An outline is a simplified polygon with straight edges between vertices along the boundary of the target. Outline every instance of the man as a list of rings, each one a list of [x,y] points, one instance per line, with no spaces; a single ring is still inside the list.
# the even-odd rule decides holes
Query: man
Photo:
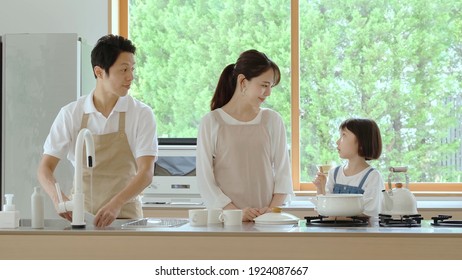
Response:
[[[127,94],[134,77],[135,47],[130,40],[114,35],[106,35],[99,39],[91,54],[91,60],[96,83],[95,89],[87,96],[82,97],[61,109],[52,126],[44,145],[44,153],[38,168],[38,179],[58,210],[58,195],[56,191],[54,172],[60,160],[66,156],[75,166],[75,144],[78,133],[83,128],[87,128],[92,132],[95,144],[95,156],[92,174],[84,167],[83,189],[85,194],[85,207],[87,211],[95,214],[94,225],[98,227],[108,226],[117,218],[142,218],[141,201],[139,195],[152,181],[155,158],[157,154],[157,138],[155,118],[151,108]],[[72,220],[71,212],[59,214],[68,220]],[[62,195],[65,202],[70,199],[62,193]]]

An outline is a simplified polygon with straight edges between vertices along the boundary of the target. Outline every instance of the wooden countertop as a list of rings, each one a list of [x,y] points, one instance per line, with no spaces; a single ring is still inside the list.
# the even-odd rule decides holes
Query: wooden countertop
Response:
[[[103,228],[97,228],[90,224],[87,225],[85,229],[72,229],[69,221],[63,219],[59,220],[46,220],[44,229],[34,229],[30,227],[30,220],[22,220],[22,226],[16,229],[0,229],[0,235],[10,234],[29,235],[125,235],[162,235],[166,234],[171,235],[201,235],[205,236],[229,234],[238,235],[267,235],[271,236],[292,235],[303,235],[310,236],[318,234],[325,236],[344,235],[359,235],[364,236],[391,235],[442,236],[448,237],[452,236],[462,238],[462,227],[452,227],[432,226],[430,220],[424,220],[420,227],[383,227],[379,226],[377,221],[368,226],[348,227],[304,226],[292,225],[266,225],[256,224],[252,222],[245,222],[240,226],[234,226],[226,227],[221,224],[204,226],[192,226],[187,223],[179,226],[167,227],[146,226],[132,227],[122,227],[122,225],[135,220],[117,220],[110,226]],[[188,220],[183,218],[165,218],[176,220]]]
[[[63,220],[47,221],[45,229],[32,229],[26,226],[15,229],[0,229],[0,259],[290,259],[462,259],[462,228],[440,227],[431,226],[429,221],[423,221],[421,227],[411,228],[388,228],[375,225],[364,227],[308,227],[286,226],[260,226],[253,223],[245,223],[241,226],[227,228],[222,226],[192,227],[188,224],[172,228],[154,228],[120,229],[120,220],[116,226],[100,229],[89,226],[83,230],[74,230],[70,228],[69,223]]]

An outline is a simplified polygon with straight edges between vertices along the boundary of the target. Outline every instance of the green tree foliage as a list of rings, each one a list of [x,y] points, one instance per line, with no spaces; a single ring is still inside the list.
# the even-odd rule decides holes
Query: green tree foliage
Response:
[[[384,147],[382,158],[373,165],[385,174],[388,166],[409,165],[411,179],[415,181],[460,181],[462,172],[448,160],[458,152],[460,161],[461,138],[449,136],[455,128],[461,130],[462,30],[462,2],[457,0],[300,0],[300,132],[302,181],[311,181],[317,163],[336,161],[340,163],[335,145],[339,123],[349,117],[365,117],[375,119],[381,128]],[[159,136],[164,137],[195,137],[200,120],[210,109],[210,102],[221,71],[227,65],[234,62],[243,50],[256,49],[264,52],[280,66],[282,79],[265,105],[280,112],[286,124],[289,140],[291,135],[290,118],[290,0],[130,0],[130,37],[137,46],[137,75],[132,94],[152,107],[157,119]]]
[[[410,0],[370,1],[361,0],[343,1],[327,1],[300,1],[300,18],[306,17],[311,20],[300,20],[301,48],[301,109],[303,113],[301,122],[302,174],[314,174],[315,167],[313,163],[339,161],[335,146],[340,122],[349,117],[367,117],[377,121],[381,129],[384,148],[381,160],[376,164],[382,172],[386,172],[386,167],[406,165],[410,167],[411,178],[416,181],[460,181],[461,172],[445,162],[446,158],[460,150],[460,139],[446,139],[449,131],[460,123],[461,115],[457,105],[461,98],[460,85],[461,40],[460,31],[462,1],[450,1]]]
[[[290,3],[283,0],[271,1],[271,6],[264,0],[252,1],[223,1],[201,0],[196,1],[142,0],[133,0],[130,5],[130,37],[137,46],[137,80],[133,89],[133,94],[152,107],[157,119],[159,135],[163,137],[196,137],[200,118],[210,110],[210,102],[221,72],[227,65],[235,62],[241,52],[250,49],[256,49],[265,53],[280,66],[283,76],[280,85],[273,89],[273,94],[265,106],[277,109],[284,117],[287,124],[290,120],[290,83],[289,79],[290,63]]]

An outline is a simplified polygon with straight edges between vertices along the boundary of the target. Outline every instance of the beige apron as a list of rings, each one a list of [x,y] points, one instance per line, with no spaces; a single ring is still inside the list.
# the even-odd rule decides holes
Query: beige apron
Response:
[[[243,208],[248,207],[257,208],[268,207],[271,201],[274,189],[274,184],[273,167],[271,159],[271,140],[267,125],[269,116],[267,111],[263,110],[260,123],[249,125],[235,125],[227,124],[222,118],[219,112],[215,110],[213,113],[219,125],[216,148],[216,155],[214,159],[214,173],[216,182],[225,195],[229,197],[238,208]]]
[[[95,155],[92,178],[93,183],[91,191],[90,179],[91,181],[90,171],[84,163],[83,174],[83,188],[85,196],[85,207],[87,211],[96,214],[99,209],[107,203],[128,184],[131,179],[135,176],[137,169],[136,161],[130,148],[127,137],[125,133],[125,112],[120,112],[119,117],[119,127],[117,132],[100,135],[93,135],[95,146]],[[123,206],[119,215],[117,218],[143,218],[141,202],[139,196],[134,199]],[[84,113],[82,120],[81,129],[87,127],[89,115]],[[84,156],[86,154],[84,149]]]

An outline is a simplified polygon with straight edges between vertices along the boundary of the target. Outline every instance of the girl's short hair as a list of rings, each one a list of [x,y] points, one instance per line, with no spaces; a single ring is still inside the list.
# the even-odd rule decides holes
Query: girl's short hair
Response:
[[[355,118],[351,118],[342,122],[339,129],[347,129],[353,133],[356,137],[358,142],[358,154],[363,157],[367,160],[377,159],[380,157],[382,150],[382,142],[380,130],[378,126],[374,120],[368,119]]]

